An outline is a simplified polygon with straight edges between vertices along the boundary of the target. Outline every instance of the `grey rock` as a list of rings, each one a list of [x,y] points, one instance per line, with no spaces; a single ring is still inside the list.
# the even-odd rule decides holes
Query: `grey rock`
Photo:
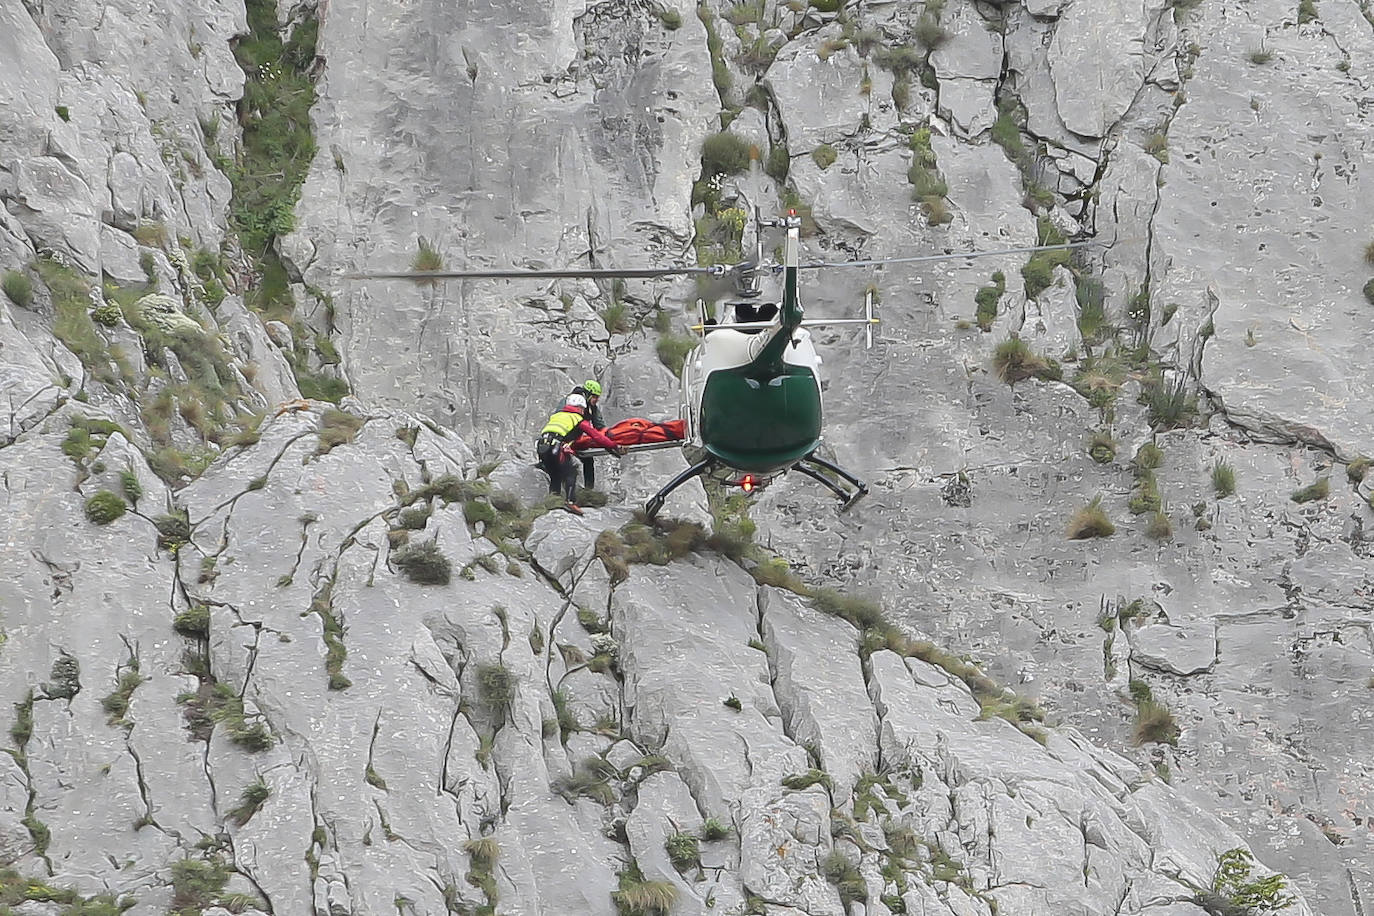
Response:
[[[835,798],[849,798],[860,775],[876,771],[877,720],[869,701],[857,656],[859,636],[851,625],[804,606],[793,594],[772,588],[761,596],[764,638],[774,676],[774,687],[789,735],[800,745],[818,747],[823,769],[833,778]]]
[[[1145,626],[1129,632],[1131,660],[1149,668],[1186,676],[1208,671],[1214,665],[1217,655],[1217,633],[1215,625],[1209,622],[1193,624],[1166,625],[1158,624]]]

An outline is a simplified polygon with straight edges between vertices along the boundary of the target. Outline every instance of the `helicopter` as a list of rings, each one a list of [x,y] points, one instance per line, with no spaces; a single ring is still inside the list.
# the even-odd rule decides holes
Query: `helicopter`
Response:
[[[604,268],[364,272],[345,274],[346,279],[402,279],[429,282],[446,279],[649,279],[695,275],[731,281],[734,291],[720,322],[709,316],[705,299],[698,298],[699,323],[692,328],[703,340],[686,356],[681,373],[680,406],[686,435],[680,440],[625,445],[626,452],[680,447],[690,465],[662,486],[645,504],[645,516],[654,520],[671,493],[694,478],[704,477],[752,496],[793,469],[826,487],[839,499],[844,512],[870,492],[863,479],[818,454],[823,438],[821,363],[809,327],[852,325],[864,326],[866,349],[873,346],[874,300],[872,288],[866,290],[862,318],[806,319],[798,292],[798,275],[801,270],[922,262],[1080,247],[1093,241],[871,260],[801,263],[800,254],[801,220],[793,210],[778,219],[763,219],[755,207],[754,259],[727,265],[626,269]],[[779,264],[764,260],[763,230],[776,228],[784,231]],[[762,302],[764,275],[781,276],[780,302]],[[606,449],[592,448],[577,452],[587,457],[605,454]]]

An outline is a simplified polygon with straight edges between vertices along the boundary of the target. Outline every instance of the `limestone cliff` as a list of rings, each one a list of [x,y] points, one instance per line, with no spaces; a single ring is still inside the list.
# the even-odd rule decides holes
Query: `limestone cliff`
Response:
[[[1360,341],[1374,331],[1374,238],[1366,212],[1374,11],[1356,0],[909,2],[500,4],[340,0],[318,3],[0,1],[0,466],[6,523],[0,561],[0,710],[12,711],[0,778],[0,909],[18,912],[498,913],[1039,914],[1368,913],[1374,900],[1372,512],[1367,470],[1374,420]],[[810,314],[855,314],[867,286],[879,295],[884,332],[869,353],[850,333],[826,333],[827,451],[874,487],[847,515],[805,478],[785,478],[752,501],[684,487],[652,530],[632,513],[681,463],[671,451],[601,462],[606,503],[579,519],[548,508],[529,439],[555,397],[589,374],[604,380],[610,417],[677,413],[672,354],[695,316],[690,282],[406,283],[343,279],[360,268],[654,265],[732,258],[740,242],[735,211],[802,212],[807,260],[837,262],[1097,239],[1090,250],[809,271],[803,293]]]

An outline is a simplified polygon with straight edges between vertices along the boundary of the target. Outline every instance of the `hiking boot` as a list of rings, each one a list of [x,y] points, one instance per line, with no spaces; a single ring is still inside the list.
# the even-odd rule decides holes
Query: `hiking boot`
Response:
[[[575,503],[570,501],[565,504],[564,508],[569,512],[575,515],[581,516],[585,514],[582,509]]]

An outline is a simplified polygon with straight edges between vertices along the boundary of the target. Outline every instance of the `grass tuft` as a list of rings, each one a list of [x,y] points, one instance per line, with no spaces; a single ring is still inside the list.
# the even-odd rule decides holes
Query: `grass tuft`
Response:
[[[239,804],[228,812],[228,818],[235,824],[240,827],[244,826],[263,805],[270,795],[270,788],[260,779],[245,787],[241,795]]]
[[[327,408],[321,417],[318,430],[319,442],[317,454],[324,455],[339,445],[352,442],[364,424],[364,419],[335,408]]]
[[[1087,505],[1077,510],[1070,518],[1067,529],[1067,539],[1075,540],[1108,537],[1115,533],[1115,527],[1108,517],[1101,504],[1101,496],[1096,496]]]
[[[1310,485],[1293,492],[1289,498],[1294,502],[1300,504],[1328,499],[1330,492],[1330,477],[1322,477]]]
[[[1011,337],[996,346],[993,361],[994,369],[999,379],[1010,385],[1031,378],[1054,381],[1062,379],[1062,372],[1058,364],[1053,360],[1034,353],[1026,342],[1018,337]]]
[[[1134,742],[1138,745],[1149,743],[1161,743],[1176,744],[1180,730],[1173,715],[1166,705],[1153,699],[1142,699],[1137,705],[1137,712],[1133,734]]]
[[[1233,495],[1236,489],[1235,472],[1233,467],[1223,459],[1219,459],[1213,466],[1211,470],[1211,485],[1218,499],[1222,499]]]

